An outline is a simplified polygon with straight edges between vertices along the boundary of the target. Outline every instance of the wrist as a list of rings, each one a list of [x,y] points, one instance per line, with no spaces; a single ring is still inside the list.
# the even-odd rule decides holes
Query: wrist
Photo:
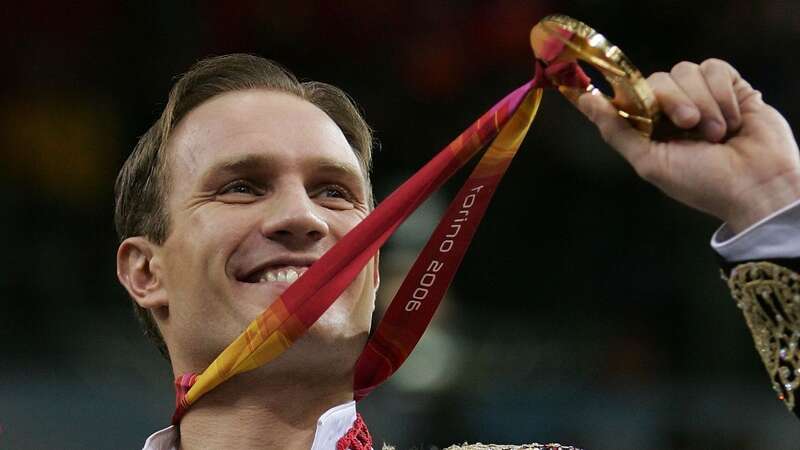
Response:
[[[800,171],[796,170],[779,177],[775,177],[751,191],[749,195],[740,198],[728,217],[723,218],[734,233],[738,233],[765,218],[800,199]]]

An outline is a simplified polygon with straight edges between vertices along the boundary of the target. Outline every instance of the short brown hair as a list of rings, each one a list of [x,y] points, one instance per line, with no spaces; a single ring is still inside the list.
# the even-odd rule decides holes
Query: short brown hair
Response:
[[[171,132],[188,112],[213,97],[227,92],[254,89],[266,89],[292,94],[315,105],[327,114],[339,126],[358,159],[367,184],[370,203],[372,198],[369,176],[371,165],[372,133],[355,104],[345,92],[335,86],[315,81],[300,82],[293,74],[278,64],[265,58],[244,54],[231,54],[201,60],[180,77],[170,91],[168,101],[160,117],[140,139],[118,174],[115,186],[115,225],[120,241],[132,236],[143,236],[160,246],[167,239],[170,229],[166,204],[170,183],[169,169],[165,151]],[[146,336],[153,340],[162,354],[169,360],[166,344],[150,313],[133,301],[134,310]]]

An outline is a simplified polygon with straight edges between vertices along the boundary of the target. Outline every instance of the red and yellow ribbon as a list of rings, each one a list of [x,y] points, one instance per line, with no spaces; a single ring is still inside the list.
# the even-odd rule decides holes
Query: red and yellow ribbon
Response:
[[[459,192],[410,271],[382,320],[368,342],[355,367],[354,392],[358,401],[393,374],[406,359],[420,339],[451,282],[459,265],[499,183],[514,157],[536,114],[544,87],[550,86],[550,79],[564,79],[579,85],[587,80],[576,65],[546,68],[537,60],[535,79],[512,92],[488,111],[389,196],[357,226],[346,235],[295,282],[200,374],[187,374],[176,378],[176,409],[172,422],[177,425],[189,406],[213,388],[237,374],[254,369],[274,359],[291,346],[330,307],[392,234],[412,212],[468,161],[486,148],[482,158]]]

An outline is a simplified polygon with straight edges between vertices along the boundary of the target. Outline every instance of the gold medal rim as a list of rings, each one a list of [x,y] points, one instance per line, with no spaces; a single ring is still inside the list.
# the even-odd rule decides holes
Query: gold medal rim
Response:
[[[568,50],[565,55],[559,56],[558,60],[567,60],[578,59],[592,66],[602,74],[614,90],[614,98],[610,100],[617,108],[621,116],[631,121],[634,126],[647,135],[652,133],[654,124],[660,114],[659,108],[654,93],[641,73],[618,47],[614,45],[603,35],[588,25],[574,18],[561,14],[545,16],[531,31],[531,43],[536,54],[536,43],[533,38],[537,27],[560,40]],[[559,85],[559,91],[573,102],[586,91]],[[565,39],[555,31],[554,27],[559,27],[572,33],[571,39]],[[595,90],[594,86],[589,86],[588,91]]]

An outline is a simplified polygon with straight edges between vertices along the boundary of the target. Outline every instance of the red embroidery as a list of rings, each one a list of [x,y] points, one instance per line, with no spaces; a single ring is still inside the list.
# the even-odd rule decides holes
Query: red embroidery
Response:
[[[340,438],[337,443],[336,450],[372,450],[372,438],[361,415],[357,413],[357,417],[352,426],[345,435]]]

